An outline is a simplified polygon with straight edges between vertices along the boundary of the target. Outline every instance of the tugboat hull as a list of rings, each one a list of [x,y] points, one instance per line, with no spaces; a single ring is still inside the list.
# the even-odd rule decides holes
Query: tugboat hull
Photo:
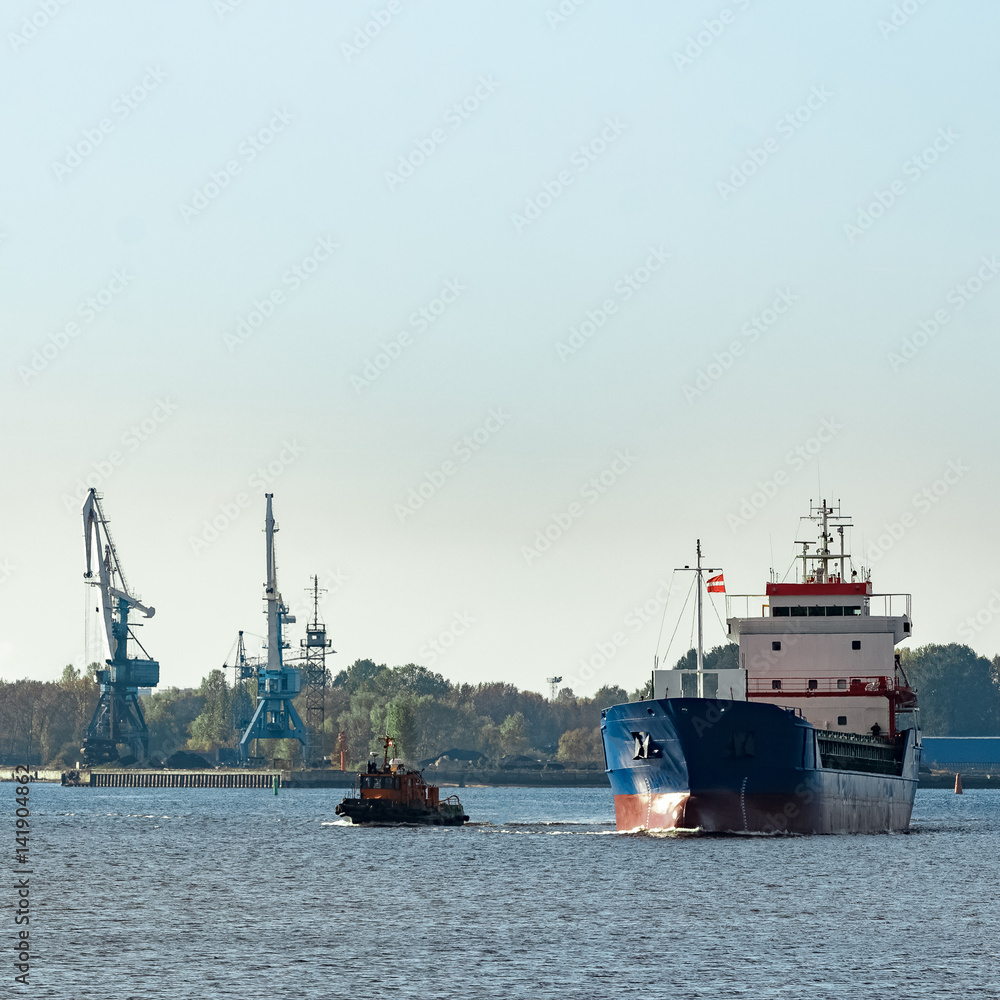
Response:
[[[356,824],[383,825],[414,825],[461,826],[470,819],[460,808],[456,810],[449,810],[442,805],[438,810],[413,808],[390,800],[346,798],[335,809],[336,814],[346,816]]]
[[[769,704],[681,698],[618,705],[605,711],[601,730],[619,831],[663,831],[685,829],[716,833],[870,833],[908,830],[918,775],[919,751],[913,729],[901,735],[895,747],[884,746],[886,760],[861,765],[883,772],[824,765],[820,731],[790,711]],[[876,753],[887,741],[883,745],[858,743],[864,752]]]

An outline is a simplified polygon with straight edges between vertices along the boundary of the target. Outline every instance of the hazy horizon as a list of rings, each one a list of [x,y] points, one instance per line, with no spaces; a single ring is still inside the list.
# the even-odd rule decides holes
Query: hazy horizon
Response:
[[[67,662],[83,667],[96,593],[85,587],[81,508],[88,485],[99,489],[131,587],[157,611],[139,633],[166,686],[188,687],[222,663],[239,630],[263,634],[264,492],[274,493],[279,585],[288,604],[304,610],[312,574],[319,575],[335,673],[361,656],[392,665],[418,662],[456,682],[504,681],[544,693],[549,675],[587,696],[608,683],[635,690],[651,670],[671,570],[693,562],[696,538],[732,594],[762,593],[770,567],[785,573],[809,501],[840,500],[853,519],[853,564],[871,567],[874,591],[913,593],[913,637],[906,646],[964,641],[986,657],[1000,652],[1000,587],[979,522],[999,484],[993,455],[997,224],[993,38],[1000,16],[995,4],[847,3],[826,10],[794,3],[603,4],[597,0],[269,5],[236,0],[84,4],[16,0],[3,15],[3,120],[10,147],[0,226],[5,295],[8,487],[0,555],[0,678],[56,679]],[[676,580],[660,652],[687,589]],[[706,645],[725,636],[707,608]]]

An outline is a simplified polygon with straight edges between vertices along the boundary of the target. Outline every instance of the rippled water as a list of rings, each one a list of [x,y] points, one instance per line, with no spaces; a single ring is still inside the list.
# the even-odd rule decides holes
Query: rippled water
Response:
[[[1000,997],[1000,946],[996,866],[1000,851],[1000,793],[919,791],[911,834],[798,838],[617,835],[607,789],[462,789],[461,798],[475,824],[462,829],[357,828],[333,815],[342,790],[303,791],[70,789],[37,785],[32,788],[34,874],[32,878],[32,997],[115,998],[538,997]],[[3,828],[12,831],[13,785],[0,785]]]

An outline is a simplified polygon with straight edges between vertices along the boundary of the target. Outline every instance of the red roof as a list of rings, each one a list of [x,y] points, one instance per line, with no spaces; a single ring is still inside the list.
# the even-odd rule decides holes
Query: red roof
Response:
[[[871,581],[858,581],[843,583],[797,583],[793,584],[771,583],[766,584],[766,595],[771,596],[807,596],[871,594]]]

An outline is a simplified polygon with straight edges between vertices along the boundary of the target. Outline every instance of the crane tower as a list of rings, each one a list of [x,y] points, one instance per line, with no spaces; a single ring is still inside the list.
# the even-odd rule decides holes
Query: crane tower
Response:
[[[94,764],[119,759],[118,744],[125,744],[137,759],[148,757],[149,733],[138,697],[138,687],[155,687],[159,680],[159,663],[150,658],[133,632],[128,616],[135,610],[141,611],[146,618],[152,618],[156,609],[144,605],[131,594],[96,490],[91,488],[82,508],[85,536],[86,566],[85,579],[100,590],[103,617],[110,658],[106,662],[106,669],[97,670],[96,679],[100,687],[100,696],[81,749],[86,764]],[[128,642],[130,638],[146,657],[128,657]],[[92,547],[96,544],[97,576],[92,571]]]
[[[277,530],[272,513],[272,494],[266,494],[266,516],[265,523],[267,576],[264,595],[268,625],[267,662],[257,668],[257,703],[255,713],[239,741],[240,758],[245,761],[249,755],[250,740],[293,738],[302,742],[304,759],[308,760],[309,754],[308,732],[292,701],[302,688],[301,669],[283,666],[283,650],[290,646],[283,638],[283,625],[295,623],[295,618],[284,603],[277,587],[274,545],[274,534]]]
[[[247,656],[243,630],[239,630],[237,639],[234,644],[235,656],[232,666],[227,661],[223,665],[223,670],[233,669],[233,688],[232,711],[233,729],[238,740],[248,725],[255,708],[257,685],[256,680],[258,659]]]

